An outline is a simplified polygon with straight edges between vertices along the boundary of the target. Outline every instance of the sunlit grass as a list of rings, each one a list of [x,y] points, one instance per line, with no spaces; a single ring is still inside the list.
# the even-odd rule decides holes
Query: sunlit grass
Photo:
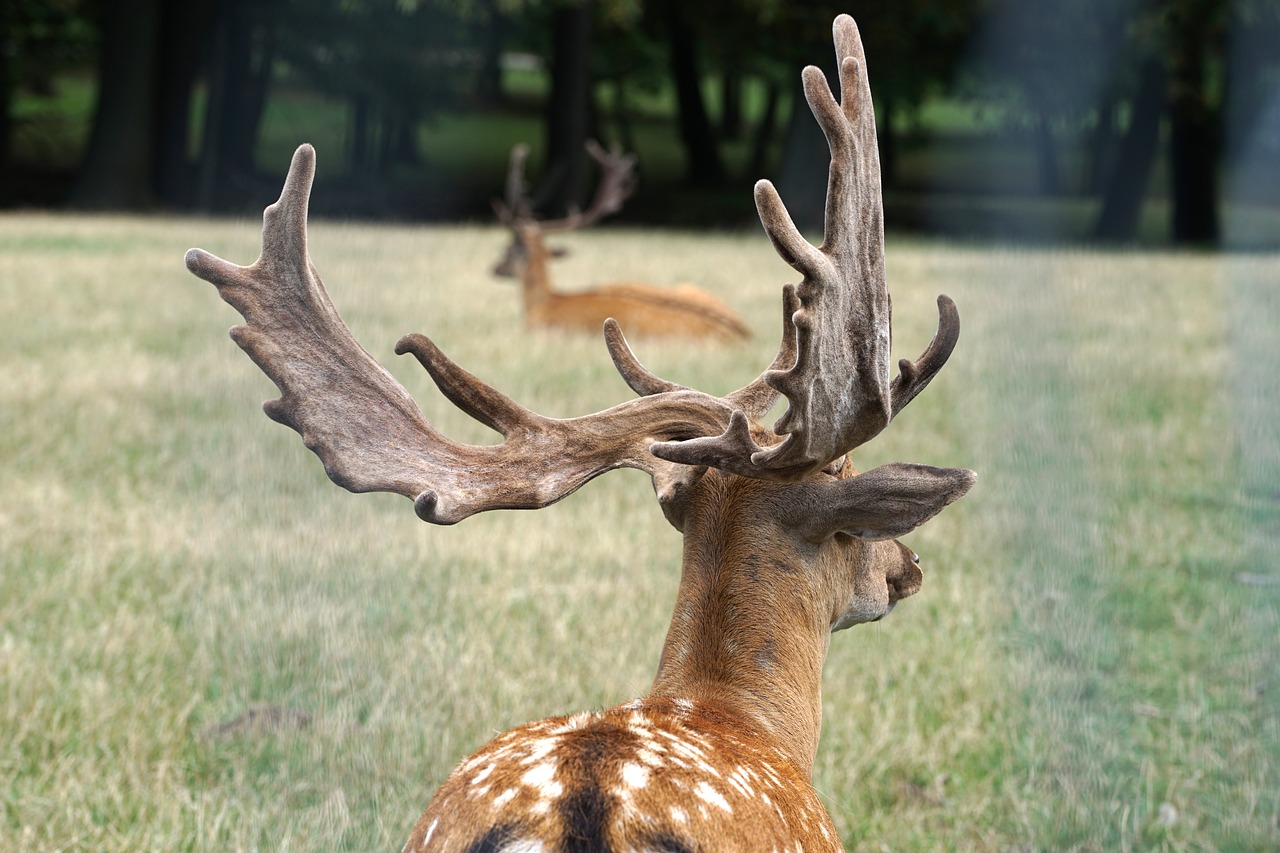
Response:
[[[403,498],[348,495],[332,486],[295,434],[266,420],[258,405],[275,390],[224,334],[239,317],[180,264],[193,244],[242,263],[256,257],[259,222],[26,216],[0,218],[0,850],[395,850],[436,785],[460,757],[505,727],[540,716],[611,704],[643,692],[654,669],[677,579],[680,539],[662,520],[645,476],[618,471],[540,513],[487,513],[446,529],[420,524]],[[936,292],[958,300],[964,332],[952,364],[859,459],[864,468],[891,459],[973,466],[983,477],[971,495],[909,538],[925,558],[926,586],[887,621],[836,636],[827,670],[824,732],[815,778],[850,849],[1271,849],[1276,848],[1280,753],[1276,695],[1280,449],[1276,343],[1280,258],[981,249],[921,242],[891,242],[889,260],[899,354],[915,356],[932,333]],[[513,289],[486,276],[506,237],[492,227],[379,228],[316,221],[311,250],[335,301],[359,339],[411,389],[429,417],[455,438],[493,440],[443,401],[417,366],[390,353],[399,334],[424,330],[466,367],[537,410],[560,417],[600,409],[628,397],[597,338],[523,332]],[[769,362],[777,342],[779,285],[794,278],[759,233],[711,235],[606,230],[566,238],[574,253],[556,268],[564,287],[615,277],[697,282],[735,305],[758,333],[754,342],[726,347],[635,341],[640,356],[662,376],[720,394],[746,383]],[[306,713],[309,723],[218,734],[215,726],[264,705]]]

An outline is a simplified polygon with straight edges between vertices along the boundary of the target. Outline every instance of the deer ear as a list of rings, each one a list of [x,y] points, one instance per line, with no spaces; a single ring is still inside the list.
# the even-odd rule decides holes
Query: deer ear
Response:
[[[659,464],[652,472],[653,485],[661,509],[668,522],[679,531],[683,532],[684,520],[690,497],[695,487],[707,469],[703,467],[674,464]]]
[[[977,479],[976,473],[966,469],[944,468],[904,463],[891,463],[842,480],[809,483],[804,498],[795,502],[789,525],[808,541],[822,541],[839,532],[871,540],[893,539],[905,535],[933,517],[948,505],[964,495]]]

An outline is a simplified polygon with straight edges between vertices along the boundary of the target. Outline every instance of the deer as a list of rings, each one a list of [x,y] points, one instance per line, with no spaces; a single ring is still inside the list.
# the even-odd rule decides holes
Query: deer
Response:
[[[533,412],[449,359],[425,334],[402,336],[394,352],[415,357],[450,403],[503,436],[501,444],[469,445],[449,439],[428,422],[406,390],[352,335],[330,300],[307,249],[307,211],[315,164],[315,149],[305,144],[295,152],[279,200],[265,209],[261,256],[245,268],[192,248],[185,264],[245,318],[230,335],[281,391],[263,406],[268,417],[298,432],[336,484],[356,493],[383,491],[408,497],[421,521],[449,526],[485,510],[542,508],[567,497],[590,479],[619,467],[647,472],[665,519],[683,536],[682,565],[673,613],[649,692],[617,706],[532,722],[505,732],[462,760],[431,797],[403,847],[407,851],[839,851],[842,841],[811,780],[821,728],[821,676],[833,632],[882,619],[923,585],[920,557],[900,539],[967,493],[978,476],[971,470],[893,461],[860,473],[850,454],[882,432],[940,371],[958,343],[959,315],[952,299],[938,296],[938,329],[917,360],[901,359],[891,380],[891,313],[884,259],[883,208],[873,109],[861,39],[852,18],[842,15],[832,25],[839,66],[839,101],[816,66],[801,72],[805,96],[830,145],[824,241],[815,247],[799,233],[773,184],[762,179],[753,191],[761,223],[779,256],[803,277],[782,289],[782,338],[774,361],[747,385],[720,398],[662,378],[643,366],[614,319],[604,323],[605,344],[617,370],[636,396],[594,414],[556,420]],[[787,409],[770,427],[760,422],[783,397]]]
[[[587,210],[572,209],[561,219],[537,219],[523,174],[529,147],[517,143],[510,153],[504,200],[492,203],[497,217],[511,231],[511,241],[493,271],[495,276],[520,279],[525,325],[529,327],[550,327],[597,333],[610,316],[638,335],[740,341],[752,337],[750,328],[724,301],[688,283],[665,287],[640,282],[622,282],[599,285],[579,291],[557,291],[550,282],[550,260],[566,255],[567,249],[548,246],[544,237],[588,226],[619,210],[635,188],[635,155],[606,149],[594,140],[586,140],[586,150],[599,167],[600,178]]]

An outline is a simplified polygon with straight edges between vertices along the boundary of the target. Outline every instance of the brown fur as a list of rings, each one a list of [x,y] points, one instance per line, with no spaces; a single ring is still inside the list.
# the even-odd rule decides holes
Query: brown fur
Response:
[[[914,554],[895,540],[868,541],[837,533],[818,543],[803,541],[787,523],[791,493],[802,484],[769,483],[711,470],[695,481],[681,520],[685,538],[683,576],[656,678],[649,696],[602,713],[540,721],[506,732],[462,763],[439,790],[413,830],[406,851],[539,850],[647,851],[717,849],[741,851],[840,851],[840,841],[809,779],[821,724],[821,672],[832,630],[854,608],[863,622],[880,617],[921,585]],[[848,464],[839,475],[818,474],[813,477],[835,482],[857,475]]]

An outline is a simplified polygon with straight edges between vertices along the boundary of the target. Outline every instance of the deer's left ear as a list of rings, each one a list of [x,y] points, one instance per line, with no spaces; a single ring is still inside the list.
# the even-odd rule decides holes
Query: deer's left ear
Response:
[[[904,463],[890,463],[861,474],[841,480],[805,483],[801,497],[792,504],[786,523],[809,541],[820,542],[839,532],[871,540],[894,539],[909,533],[966,493],[977,479],[976,473],[968,469],[944,468]]]

